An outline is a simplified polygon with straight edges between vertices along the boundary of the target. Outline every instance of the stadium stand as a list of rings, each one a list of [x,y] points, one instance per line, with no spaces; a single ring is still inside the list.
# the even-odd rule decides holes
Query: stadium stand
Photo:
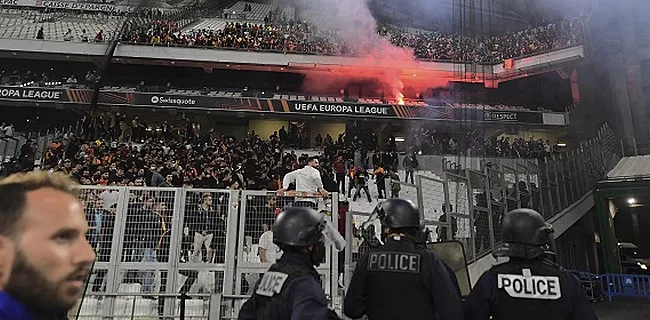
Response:
[[[581,23],[577,20],[569,20],[501,36],[483,39],[477,39],[455,36],[438,32],[390,27],[382,27],[378,32],[396,45],[413,49],[415,57],[424,60],[449,61],[465,61],[479,63],[499,63],[506,59],[532,55],[577,45],[582,42]],[[164,44],[172,46],[182,46],[224,48],[334,55],[353,55],[352,51],[336,33],[326,30],[320,30],[317,25],[306,22],[295,22],[283,16],[279,18],[277,8],[270,11],[264,19],[264,24],[247,22],[224,23],[220,20],[208,20],[197,25],[187,32],[174,32]],[[158,36],[161,31],[154,29],[147,38],[141,37],[140,44],[150,43],[151,38]],[[459,47],[469,48],[461,52],[454,49]],[[247,21],[253,20],[246,16]]]
[[[528,162],[545,166],[555,162],[553,145],[549,140],[496,137],[504,131],[497,129],[488,137],[461,126],[454,129],[424,124],[401,129],[402,145],[396,147],[397,132],[384,131],[386,141],[378,141],[371,124],[345,120],[346,132],[337,137],[325,136],[312,143],[301,125],[289,132],[282,128],[267,138],[250,131],[239,140],[214,128],[202,128],[181,110],[182,119],[157,112],[156,119],[142,119],[119,106],[89,112],[75,129],[46,135],[22,132],[3,122],[0,126],[0,141],[12,138],[15,155],[0,154],[0,178],[15,171],[52,170],[68,173],[82,184],[80,197],[92,228],[88,239],[99,255],[81,311],[82,319],[101,319],[104,311],[112,317],[151,318],[183,309],[189,318],[205,318],[211,305],[206,293],[222,292],[235,277],[236,296],[251,288],[256,270],[243,263],[259,260],[257,239],[261,237],[263,223],[268,223],[286,205],[277,193],[285,173],[304,166],[310,154],[289,150],[304,149],[320,155],[322,180],[328,192],[341,192],[335,205],[350,211],[354,221],[362,222],[382,199],[397,196],[417,202],[424,215],[424,223],[432,239],[446,239],[439,231],[444,222],[443,206],[451,204],[454,217],[452,238],[462,241],[474,259],[490,250],[499,239],[488,236],[504,211],[517,207],[542,208],[539,197],[544,184],[536,171],[529,171]],[[225,10],[221,18],[169,17],[155,14],[141,17],[121,38],[123,42],[143,45],[203,47],[335,55],[353,55],[335,33],[306,22],[297,22],[295,9],[250,2],[239,2]],[[533,55],[580,44],[582,37],[579,24],[572,20],[487,39],[460,38],[439,32],[383,26],[377,31],[396,45],[413,49],[414,56],[423,60],[501,63],[504,59]],[[123,15],[40,13],[29,10],[3,12],[0,16],[0,38],[82,41],[111,39],[124,21]],[[462,158],[476,156],[525,160],[525,174],[501,172],[489,189],[470,179],[470,168],[464,168],[467,180],[449,178],[458,172],[435,172],[422,170],[414,159],[432,154]],[[26,74],[11,69],[0,72],[0,85],[64,87],[79,88],[97,83],[98,75],[91,69],[85,76],[77,70],[58,75],[35,69]],[[198,200],[209,199],[209,214],[215,217],[215,240],[198,251],[191,220],[204,203]],[[204,95],[222,97],[242,97],[242,89],[178,87],[168,82],[164,89],[151,91],[179,95]],[[343,102],[343,97],[310,95],[276,90],[273,98],[303,101]],[[531,111],[530,107],[495,104],[458,104],[441,102],[453,108],[513,111]],[[145,91],[145,84],[106,78],[105,89],[129,92]],[[155,296],[157,292],[203,293],[204,297],[164,306],[164,301],[175,297]],[[136,253],[137,242],[155,237],[158,253]],[[375,104],[388,103],[385,98],[358,98],[359,103]],[[485,180],[491,179],[489,165],[482,162],[479,174],[485,173]],[[163,233],[151,222],[154,214],[161,217]],[[493,202],[491,211],[484,215],[474,207],[486,207]],[[427,106],[423,99],[413,100],[405,105]],[[335,271],[322,281],[337,284]],[[567,205],[583,193],[576,192],[566,197]],[[113,299],[103,299],[102,290],[109,296],[118,293]],[[362,231],[353,225],[354,238]],[[168,234],[166,218],[174,231]],[[93,35],[103,29],[102,39]],[[459,53],[456,47],[468,48]]]
[[[129,22],[134,26],[145,24],[150,20],[176,14],[178,11],[170,10],[164,12],[157,9],[146,8],[129,15],[123,12],[114,12],[110,13],[100,12],[86,12],[62,11],[49,12],[44,10],[24,9],[3,8],[0,12],[0,38],[31,39],[77,41],[90,42],[112,39],[115,33],[125,21],[127,17],[135,18]],[[101,31],[101,36],[97,35]]]
[[[5,38],[19,38],[19,39],[32,37],[33,38],[39,38],[39,29],[43,32],[43,39],[48,40],[66,40],[67,35],[71,36],[68,41],[74,40],[81,41],[89,41],[95,39],[95,41],[102,41],[105,39],[111,38],[119,25],[119,21],[85,22],[60,21],[56,22],[49,22],[29,25],[18,28],[5,29],[0,31],[0,37]],[[102,33],[101,37],[97,38],[99,33]]]
[[[187,16],[179,20],[169,19],[152,23],[138,23],[122,37],[123,41],[137,44],[241,49],[326,55],[357,55],[365,53],[355,53],[336,33],[329,30],[321,30],[310,21],[317,21],[318,13],[300,12],[298,17],[303,22],[297,22],[295,8],[240,1],[224,11],[221,18],[198,19]],[[415,57],[422,60],[449,61],[464,61],[478,63],[500,63],[505,59],[528,56],[577,45],[583,42],[582,25],[580,19],[572,19],[495,37],[478,39],[456,36],[439,32],[389,26],[380,27],[378,32],[397,46],[411,48]],[[72,35],[69,40],[83,41],[83,29],[92,34],[102,30],[110,37],[120,23],[109,18],[124,15],[118,12],[113,15],[69,12],[61,13],[46,13],[33,10],[3,8],[0,20],[0,38],[11,38],[32,39],[37,37],[38,31],[43,26],[43,40],[62,40],[70,28]],[[162,12],[156,15],[148,14],[146,18],[161,17]],[[454,49],[460,47],[467,48],[461,51]],[[169,24],[177,27],[168,30]]]

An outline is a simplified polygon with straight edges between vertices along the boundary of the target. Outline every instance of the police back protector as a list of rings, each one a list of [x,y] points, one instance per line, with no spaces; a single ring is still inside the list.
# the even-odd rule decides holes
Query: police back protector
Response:
[[[494,273],[496,280],[494,290],[494,303],[492,313],[494,319],[504,320],[515,319],[525,319],[529,320],[538,319],[565,319],[572,314],[571,298],[574,293],[566,291],[572,286],[567,286],[567,273],[551,262],[542,260],[520,261],[506,263],[493,267],[490,272]]]
[[[254,294],[256,300],[257,320],[274,320],[289,319],[292,311],[288,309],[288,291],[293,281],[298,278],[308,275],[312,275],[318,280],[318,275],[314,270],[310,270],[300,266],[281,261],[275,264],[265,273],[256,286]]]
[[[390,240],[383,246],[373,249],[368,253],[367,268],[368,276],[367,281],[369,296],[368,295],[367,315],[370,320],[379,319],[407,319],[411,320],[426,319],[434,319],[435,315],[431,293],[426,283],[431,283],[431,279],[427,279],[428,271],[433,265],[433,257],[431,253],[416,248],[413,240],[402,238],[401,241]]]

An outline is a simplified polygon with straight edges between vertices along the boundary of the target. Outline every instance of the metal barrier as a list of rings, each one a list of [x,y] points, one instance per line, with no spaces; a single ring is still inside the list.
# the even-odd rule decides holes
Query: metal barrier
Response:
[[[328,212],[334,226],[338,227],[338,193],[328,199],[320,199],[307,195],[278,195],[274,192],[202,189],[107,187],[82,187],[80,196],[92,228],[88,238],[97,251],[98,259],[90,281],[89,296],[103,296],[101,314],[114,314],[123,304],[117,297],[138,294],[155,301],[143,308],[164,317],[178,318],[180,310],[176,297],[179,293],[221,295],[218,302],[220,318],[225,319],[236,317],[241,304],[258,278],[280,254],[267,246],[268,236],[263,225],[272,223],[276,212],[289,205],[308,205]],[[582,145],[578,151],[541,162],[526,160],[507,166],[500,163],[481,163],[482,170],[469,170],[448,162],[441,177],[418,175],[416,185],[401,183],[400,196],[411,200],[419,206],[432,240],[455,239],[463,242],[469,263],[488,253],[500,242],[498,229],[502,215],[508,210],[524,207],[535,207],[548,219],[592,188],[594,182],[607,172],[610,155],[600,137]],[[348,285],[356,261],[370,245],[377,242],[380,229],[375,223],[373,235],[354,223],[355,216],[363,220],[370,212],[349,212],[346,216],[346,251],[342,254],[327,253],[326,262],[318,268],[324,288],[335,311],[340,309],[343,292],[338,285],[339,270],[344,273],[344,282]],[[205,302],[202,310],[194,319],[209,319],[210,310]],[[265,263],[259,259],[260,246],[265,250]],[[340,257],[345,259],[344,269],[339,262]]]
[[[111,315],[112,319],[171,318],[181,318],[179,294],[203,298],[189,300],[185,308],[187,319],[214,319],[214,302],[206,297],[217,294],[224,296],[242,296],[248,294],[260,274],[267,270],[272,261],[262,263],[256,255],[259,242],[268,241],[270,234],[263,232],[262,224],[272,224],[276,213],[284,207],[305,199],[290,195],[278,196],[273,192],[203,189],[82,186],[79,197],[84,206],[91,230],[87,237],[97,253],[97,260],[90,278],[86,296],[80,308],[79,319],[107,319],[104,315]],[[338,288],[338,255],[328,252],[326,262],[316,269],[323,277],[324,288],[335,309],[340,309],[342,292]],[[338,221],[338,195],[334,193],[330,199],[316,199],[319,209],[326,210],[336,228]],[[219,314],[226,319],[236,317],[243,299],[226,308],[219,305]]]
[[[516,208],[532,208],[538,210],[548,220],[593,188],[594,183],[616,162],[604,159],[615,159],[618,155],[612,151],[617,149],[607,145],[617,141],[613,132],[605,125],[598,133],[598,137],[581,144],[579,150],[542,161],[523,159],[480,163],[481,170],[466,169],[455,163],[443,160],[443,169],[442,177],[430,176],[422,171],[416,177],[415,185],[386,178],[386,190],[390,190],[393,183],[399,186],[399,197],[413,201],[420,209],[425,226],[430,230],[430,241],[447,240],[459,240],[464,246],[469,264],[490,252],[501,242],[500,224],[504,213]],[[349,211],[346,217],[346,241],[344,282],[347,289],[357,261],[373,242],[379,243],[380,226],[377,222],[370,224],[364,223],[372,213]]]
[[[344,269],[343,280],[346,292],[351,280],[352,275],[356,266],[356,263],[364,252],[368,250],[373,246],[372,242],[378,243],[378,239],[380,230],[378,223],[375,222],[366,224],[371,216],[371,212],[358,212],[350,211],[346,214],[345,221],[345,232],[346,248],[344,252]],[[372,232],[374,228],[374,232],[364,233],[367,230]]]
[[[625,296],[650,298],[650,276],[642,275],[618,274],[605,274],[600,277],[601,281],[601,287],[605,295],[607,295],[610,302],[617,296]]]
[[[621,155],[616,153],[619,149],[613,146],[618,143],[613,131],[606,124],[597,132],[597,137],[582,143],[576,150],[541,160],[524,159],[487,162],[483,160],[480,165],[481,170],[466,169],[457,163],[443,160],[444,207],[451,206],[452,224],[457,223],[455,228],[447,222],[441,223],[452,229],[446,239],[462,241],[465,246],[467,259],[471,262],[491,252],[501,241],[500,228],[502,215],[515,208],[532,208],[537,210],[547,219],[551,218],[573,203],[593,188],[595,182],[617,163],[616,159]],[[421,196],[416,198],[420,210],[426,213],[432,212],[427,204],[435,200],[427,199],[431,196],[436,197],[438,193],[422,191],[431,189],[430,179],[418,175],[416,188]]]
[[[334,194],[328,199],[318,198],[311,195],[279,195],[275,192],[243,190],[241,194],[238,236],[238,243],[242,244],[237,251],[237,262],[234,275],[235,280],[233,292],[235,296],[252,295],[253,285],[261,276],[282,254],[278,247],[271,243],[268,231],[272,224],[277,213],[282,209],[292,205],[307,206],[326,212],[334,227],[338,228],[338,194]],[[332,249],[328,246],[325,262],[316,268],[321,277],[321,281],[326,295],[330,297],[333,307],[340,306],[342,293],[338,288],[338,254],[332,254]],[[222,316],[235,318],[243,300],[237,298],[233,303],[233,309],[225,310]],[[264,262],[262,258],[260,249],[264,249]]]

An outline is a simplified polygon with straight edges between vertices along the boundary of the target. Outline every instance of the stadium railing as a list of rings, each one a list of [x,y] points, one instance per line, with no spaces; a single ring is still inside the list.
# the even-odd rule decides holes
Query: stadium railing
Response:
[[[506,165],[498,162],[481,162],[481,170],[463,169],[459,164],[451,163],[444,165],[443,179],[447,185],[445,204],[450,203],[454,209],[451,215],[458,220],[458,232],[455,238],[464,242],[468,259],[471,262],[489,253],[501,242],[499,227],[503,214],[515,208],[532,208],[540,212],[547,220],[554,217],[593,189],[595,182],[602,178],[616,163],[621,154],[618,146],[619,142],[614,133],[606,123],[597,133],[595,138],[583,142],[574,150],[553,156],[544,160],[519,160]],[[422,184],[421,178],[418,188],[426,191],[427,186]],[[468,232],[463,233],[463,225],[469,226]],[[489,202],[485,194],[490,196]],[[443,224],[451,225],[449,221]]]
[[[208,319],[218,311],[219,319],[236,319],[239,310],[260,275],[270,267],[271,263],[261,263],[258,257],[258,241],[263,231],[262,224],[271,225],[277,213],[283,208],[306,198],[314,201],[314,207],[325,211],[336,228],[338,223],[338,194],[333,194],[325,199],[302,194],[278,194],[274,192],[180,188],[122,187],[81,186],[79,195],[91,227],[88,238],[97,253],[97,259],[90,277],[86,293],[78,312],[80,319],[132,319],[165,317],[179,318],[181,314],[181,296],[184,292],[193,299],[185,300],[184,315],[192,319]],[[342,292],[338,286],[338,256],[329,249],[324,263],[318,267],[324,289],[334,308],[341,305]],[[204,201],[212,204],[207,212],[213,227],[210,233],[198,235],[193,232],[201,229],[193,218],[203,213],[200,208]]]
[[[606,123],[598,131],[595,137],[581,143],[576,150],[548,158],[543,161],[521,159],[504,161],[482,162],[479,169],[467,169],[458,163],[444,160],[442,176],[417,174],[414,184],[386,179],[386,190],[390,191],[391,183],[398,183],[400,187],[399,197],[413,201],[419,207],[430,241],[443,240],[459,240],[464,244],[468,264],[488,254],[501,243],[500,226],[502,216],[508,211],[517,208],[532,208],[540,212],[548,221],[593,189],[595,182],[602,178],[616,163],[620,155],[620,141]],[[359,237],[346,237],[345,284],[348,285],[356,262],[359,257]],[[347,235],[357,233],[366,226],[370,212],[351,212],[346,221]],[[377,238],[380,230],[378,222],[374,221]],[[448,214],[443,218],[443,206]]]

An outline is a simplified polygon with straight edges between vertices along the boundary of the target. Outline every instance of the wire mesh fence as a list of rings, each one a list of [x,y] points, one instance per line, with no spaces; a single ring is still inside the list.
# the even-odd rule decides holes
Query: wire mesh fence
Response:
[[[224,317],[236,318],[242,299],[231,308],[215,307],[212,302],[214,295],[249,295],[260,274],[282,255],[272,241],[273,237],[270,229],[277,214],[288,206],[311,206],[327,214],[334,226],[338,226],[338,199],[336,194],[328,199],[310,197],[303,195],[279,195],[275,193],[205,189],[157,188],[139,187],[84,187],[78,193],[91,228],[87,238],[97,253],[97,260],[89,280],[87,293],[79,309],[79,319],[137,319],[180,318],[181,311],[187,319],[207,319],[217,308]],[[338,255],[332,255],[330,248],[325,262],[316,270],[321,274],[323,286],[332,303],[340,306],[341,292],[338,287]],[[180,295],[187,295],[190,299],[181,304]]]
[[[339,202],[337,193],[326,199],[306,194],[282,194],[264,191],[232,191],[228,190],[97,186],[82,188],[79,196],[84,206],[90,227],[88,239],[97,253],[97,260],[89,281],[88,293],[79,310],[80,319],[130,319],[179,318],[182,312],[189,319],[235,319],[239,309],[259,278],[283,253],[272,241],[272,225],[277,214],[289,206],[304,206],[323,211],[346,239],[346,250],[338,254],[329,250],[325,261],[318,269],[323,287],[334,309],[340,310],[342,293],[341,282],[348,284],[358,258],[374,246],[381,245],[381,227],[377,221],[368,221],[371,212],[348,211],[346,202]],[[481,170],[464,169],[459,166],[449,166],[440,177],[424,174],[415,177],[415,184],[386,179],[386,189],[396,196],[413,201],[421,210],[429,241],[457,239],[464,244],[467,258],[471,262],[490,252],[501,240],[499,230],[503,214],[511,209],[529,207],[539,210],[547,219],[558,213],[587,192],[607,165],[598,162],[611,156],[603,154],[597,139],[590,143],[581,145],[580,151],[544,161],[534,161],[481,163]],[[181,303],[182,293],[192,298]]]

